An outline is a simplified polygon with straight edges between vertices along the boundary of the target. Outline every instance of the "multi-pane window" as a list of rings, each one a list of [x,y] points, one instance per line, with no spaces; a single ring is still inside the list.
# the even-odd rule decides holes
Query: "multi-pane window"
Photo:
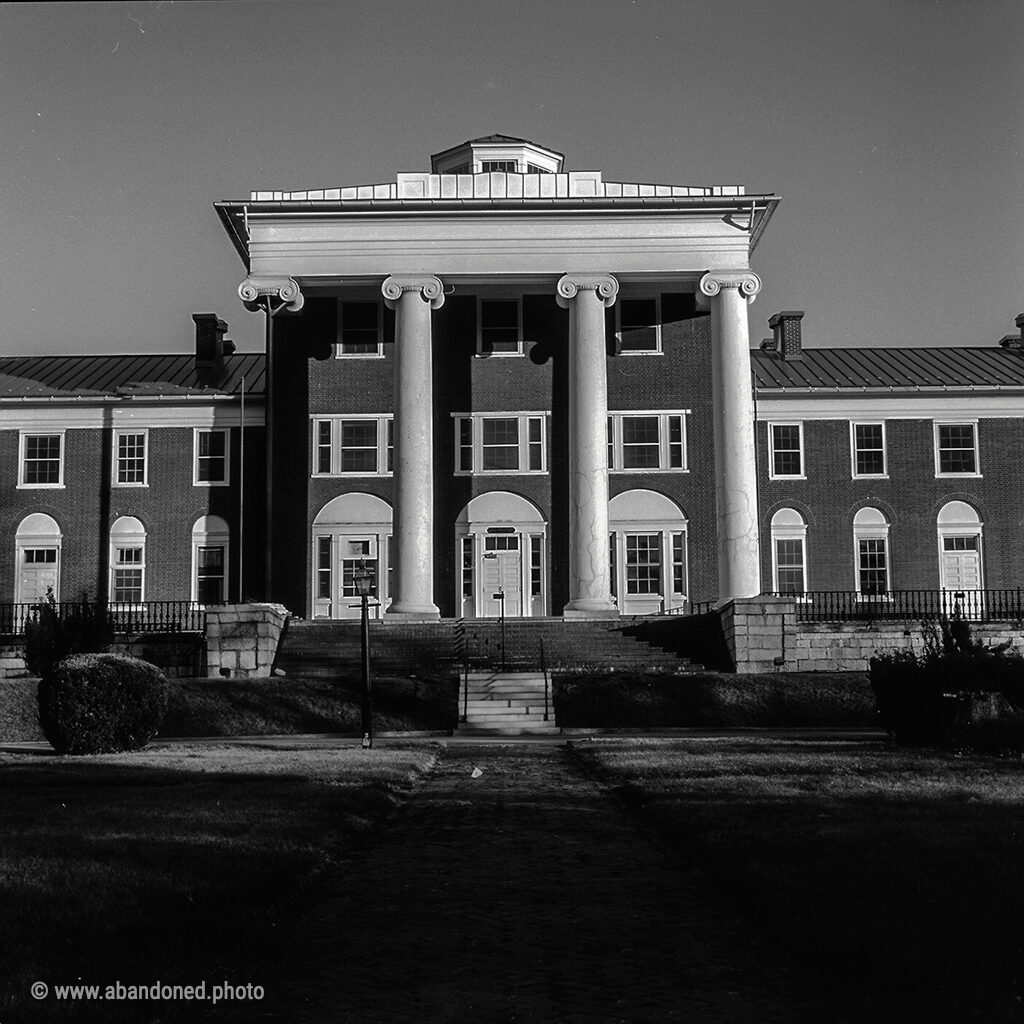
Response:
[[[661,564],[662,536],[659,532],[649,534],[626,534],[625,539],[625,553],[626,591],[627,595],[653,594],[658,595],[662,592]]]
[[[219,604],[225,600],[226,565],[224,545],[200,545],[196,550],[197,594],[197,600],[202,604]]]
[[[317,599],[331,600],[332,595],[332,536],[320,536],[317,540],[317,568],[316,577]]]
[[[769,429],[770,447],[770,465],[772,478],[803,477],[803,441],[802,424],[793,423],[791,424],[771,424]]]
[[[607,434],[609,468],[615,471],[650,471],[687,470],[685,412],[617,413],[609,414]]]
[[[683,595],[687,594],[686,539],[685,533],[677,532],[671,534],[672,582],[672,594]]]
[[[381,320],[381,304],[377,301],[343,301],[338,303],[338,328],[336,353],[338,357],[374,357],[383,355]]]
[[[978,463],[976,423],[937,423],[935,427],[936,449],[936,475],[975,475],[979,472]]]
[[[362,476],[385,475],[392,472],[393,458],[393,429],[391,416],[377,416],[314,418],[313,423],[314,450],[313,455],[313,476],[343,475]]]
[[[517,355],[522,354],[521,305],[518,299],[504,300],[488,300],[480,299],[479,304],[478,326],[479,324],[477,352],[482,355]]]
[[[492,172],[508,172],[506,173],[516,172],[517,168],[517,164],[515,160],[491,160],[489,161],[482,161],[481,165],[483,173]]]
[[[524,473],[545,471],[545,419],[543,415],[519,414],[455,416],[456,473]]]
[[[194,483],[198,485],[224,485],[228,483],[228,431],[223,429],[210,430],[196,429],[194,437]]]
[[[128,546],[115,545],[113,552],[111,599],[119,603],[141,603],[143,596],[144,545]]]
[[[856,568],[856,583],[858,592],[865,595],[886,595],[890,588],[890,566],[888,546],[889,523],[884,513],[878,508],[866,507],[859,509],[854,518],[854,533]]]
[[[776,592],[784,594],[802,594],[805,590],[804,541],[800,538],[776,538],[775,543],[776,583]]]
[[[540,598],[542,594],[543,581],[542,572],[542,552],[543,538],[539,535],[531,535],[529,539],[530,545],[530,598]]]
[[[147,481],[147,435],[145,431],[137,432],[117,431],[114,438],[115,448],[115,484],[127,486],[144,486]]]
[[[62,467],[63,433],[50,433],[48,434],[22,434],[21,485],[36,487],[56,487],[62,485]]]
[[[625,298],[620,300],[616,306],[618,325],[617,331],[618,351],[622,354],[644,354],[659,353],[661,349],[661,334],[659,308],[660,304],[658,298]]]
[[[885,432],[883,423],[852,423],[853,447],[853,476],[858,477],[884,477],[887,472],[886,465]]]
[[[862,538],[858,540],[858,588],[860,593],[867,595],[880,595],[888,592],[888,575],[887,542],[885,538],[877,537],[875,538]]]

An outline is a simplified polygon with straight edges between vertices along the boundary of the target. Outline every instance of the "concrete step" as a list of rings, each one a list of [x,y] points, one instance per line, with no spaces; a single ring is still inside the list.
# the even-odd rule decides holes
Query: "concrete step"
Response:
[[[539,716],[543,718],[544,710],[543,705],[529,705],[505,706],[475,707],[471,705],[465,710],[465,714],[468,719],[488,717],[498,718]],[[549,708],[549,718],[553,713]]]

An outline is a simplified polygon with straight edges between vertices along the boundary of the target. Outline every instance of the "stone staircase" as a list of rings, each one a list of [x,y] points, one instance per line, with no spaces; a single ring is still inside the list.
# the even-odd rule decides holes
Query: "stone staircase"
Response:
[[[31,675],[25,665],[22,647],[4,644],[0,646],[0,681],[27,678]]]
[[[463,677],[459,711],[459,735],[508,735],[558,733],[550,697],[545,705],[545,678],[541,672],[501,672],[471,671]]]

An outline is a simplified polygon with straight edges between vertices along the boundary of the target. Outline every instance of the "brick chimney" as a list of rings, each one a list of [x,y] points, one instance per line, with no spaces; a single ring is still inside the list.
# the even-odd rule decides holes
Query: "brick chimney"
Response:
[[[782,311],[772,316],[769,320],[769,326],[774,332],[774,342],[773,349],[781,355],[782,359],[787,361],[802,359],[801,322],[805,311]]]
[[[196,327],[196,340],[195,365],[197,372],[210,376],[215,375],[224,369],[224,357],[235,352],[235,343],[223,337],[228,328],[228,324],[212,313],[194,313],[192,317]]]
[[[1005,349],[1014,351],[1019,355],[1024,355],[1024,313],[1020,313],[1014,320],[1019,332],[1018,334],[1009,334],[1004,336],[998,344]]]

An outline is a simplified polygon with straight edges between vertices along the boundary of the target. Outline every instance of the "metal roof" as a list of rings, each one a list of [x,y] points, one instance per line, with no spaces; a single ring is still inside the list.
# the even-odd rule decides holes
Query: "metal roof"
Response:
[[[243,376],[246,395],[262,395],[265,387],[264,356],[260,353],[241,353],[225,357],[224,371],[214,377],[197,370],[194,354],[30,356],[0,358],[0,399],[73,399],[115,397],[164,398],[208,398],[240,395]]]
[[[926,391],[1024,388],[1024,358],[1020,350],[997,348],[900,348],[804,349],[800,359],[783,360],[777,352],[751,351],[757,391],[772,393],[855,391]]]

